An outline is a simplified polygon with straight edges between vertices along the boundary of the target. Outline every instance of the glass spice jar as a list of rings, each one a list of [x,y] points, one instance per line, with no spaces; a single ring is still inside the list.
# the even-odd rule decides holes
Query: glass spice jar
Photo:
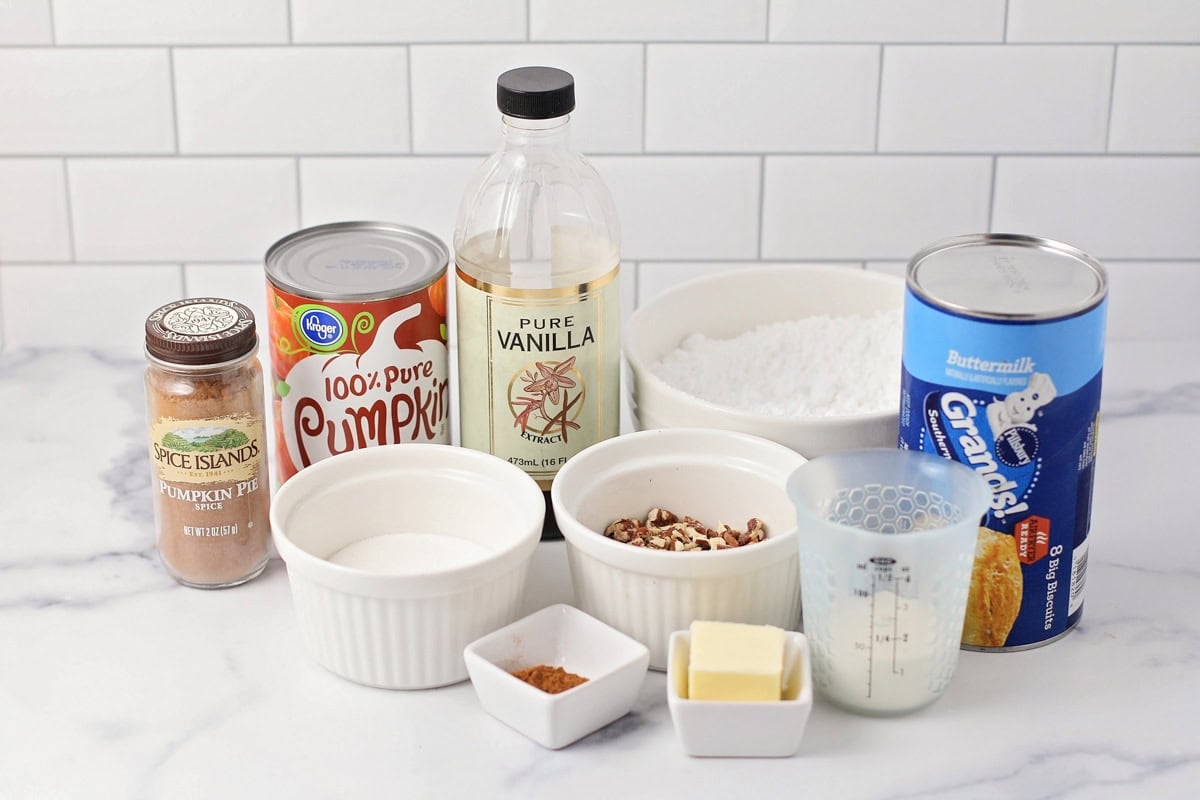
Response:
[[[267,563],[270,545],[269,503],[262,370],[256,354],[258,341],[253,313],[240,303],[215,297],[175,301],[154,311],[145,322],[147,366],[145,379],[158,553],[169,574],[181,584],[198,588],[221,588],[241,584],[261,574]]]

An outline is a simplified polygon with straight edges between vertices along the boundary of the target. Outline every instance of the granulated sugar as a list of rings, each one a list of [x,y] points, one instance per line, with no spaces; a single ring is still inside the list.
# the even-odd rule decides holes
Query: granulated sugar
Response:
[[[821,316],[761,325],[732,339],[714,339],[702,334],[692,334],[654,366],[653,371],[668,384],[691,395],[736,410],[772,416],[844,415],[892,410],[898,406],[901,345],[901,316],[899,310],[863,316]]]

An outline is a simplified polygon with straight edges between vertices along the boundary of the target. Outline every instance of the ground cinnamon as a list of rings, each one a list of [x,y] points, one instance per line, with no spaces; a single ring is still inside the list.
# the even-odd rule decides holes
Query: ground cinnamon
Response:
[[[148,365],[146,387],[157,535],[160,557],[171,576],[185,585],[208,588],[237,585],[259,574],[266,565],[270,541],[269,504],[262,371],[256,355],[257,339],[252,312],[237,302],[212,298],[174,302],[155,311],[146,322]]]
[[[561,667],[552,667],[548,665],[538,665],[510,673],[523,681],[549,694],[557,694],[587,682],[587,678],[567,671]]]

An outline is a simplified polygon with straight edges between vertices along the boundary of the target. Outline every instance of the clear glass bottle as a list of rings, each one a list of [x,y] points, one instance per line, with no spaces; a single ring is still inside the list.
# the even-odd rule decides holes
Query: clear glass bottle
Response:
[[[155,520],[159,556],[169,574],[181,584],[198,588],[220,588],[241,584],[260,574],[267,564],[271,540],[269,518],[270,494],[265,436],[263,372],[256,354],[258,341],[252,312],[244,305],[217,297],[172,302],[154,311],[146,321],[147,368],[145,378]]]
[[[492,453],[519,466],[538,481],[547,497],[547,521],[542,538],[559,538],[547,492],[558,469],[572,454],[619,432],[619,226],[612,198],[593,165],[569,146],[570,113],[574,108],[574,80],[568,72],[548,67],[524,67],[503,73],[497,81],[497,102],[502,115],[503,146],[480,167],[464,193],[455,233],[461,444]]]

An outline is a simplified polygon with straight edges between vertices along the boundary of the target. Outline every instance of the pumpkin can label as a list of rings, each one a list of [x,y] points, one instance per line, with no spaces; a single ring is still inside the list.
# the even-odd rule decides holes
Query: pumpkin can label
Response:
[[[366,302],[345,302],[308,298],[282,290],[268,280],[268,304],[275,432],[276,477],[282,483],[307,466],[338,454],[370,446],[415,442],[449,443],[449,392],[445,275],[429,285],[402,296]]]

